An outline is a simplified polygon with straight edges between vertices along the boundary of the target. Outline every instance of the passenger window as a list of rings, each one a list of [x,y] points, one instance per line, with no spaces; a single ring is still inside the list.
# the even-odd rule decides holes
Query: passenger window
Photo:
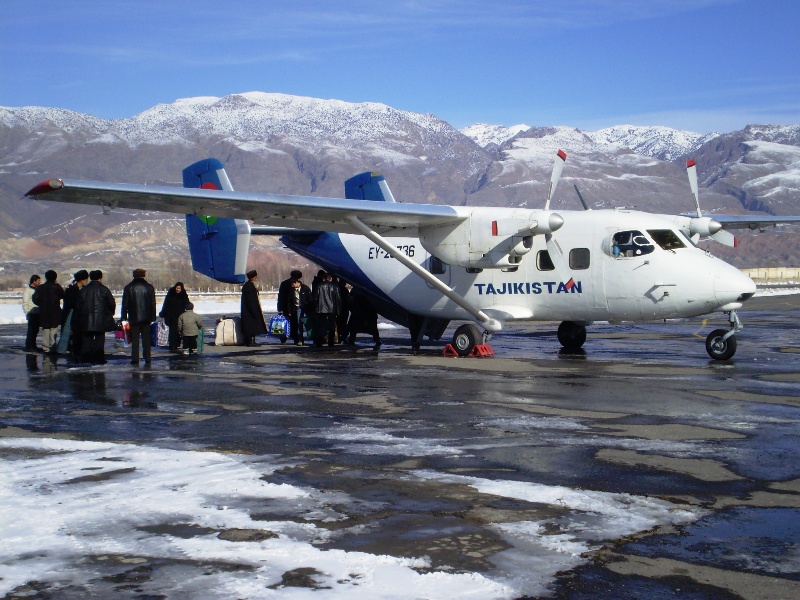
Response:
[[[551,271],[555,269],[555,268],[548,251],[542,250],[537,253],[537,267],[539,271]]]
[[[570,251],[569,258],[569,265],[572,270],[579,270],[588,269],[590,265],[590,252],[588,248],[575,248]]]
[[[677,248],[682,248],[686,247],[684,243],[674,231],[667,229],[665,230],[647,230],[647,232],[660,247],[666,250],[673,250]]]
[[[617,232],[613,237],[612,244],[612,253],[614,257],[634,257],[648,254],[654,251],[654,247],[646,237],[640,232],[636,230]]]
[[[429,256],[429,262],[428,269],[431,274],[438,275],[444,274],[446,271],[446,266],[444,262],[434,256]]]

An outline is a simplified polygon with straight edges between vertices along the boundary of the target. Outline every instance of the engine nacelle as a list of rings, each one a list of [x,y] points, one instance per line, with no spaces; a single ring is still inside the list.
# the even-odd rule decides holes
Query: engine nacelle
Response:
[[[469,268],[500,268],[516,266],[532,247],[534,235],[554,232],[563,225],[562,216],[550,211],[535,211],[527,209],[503,209],[479,207],[472,209],[467,218],[457,225],[419,228],[420,243],[431,254],[447,264]]]
[[[689,224],[690,236],[698,235],[705,237],[713,235],[722,230],[722,225],[717,221],[709,217],[702,217],[700,218],[692,218]]]

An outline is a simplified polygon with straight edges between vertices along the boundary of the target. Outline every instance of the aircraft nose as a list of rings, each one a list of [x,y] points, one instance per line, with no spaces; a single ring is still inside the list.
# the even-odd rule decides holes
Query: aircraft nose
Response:
[[[753,296],[756,290],[756,285],[749,277],[734,267],[729,268],[718,272],[715,277],[714,286],[715,294],[718,302],[722,305],[734,302],[743,302]]]

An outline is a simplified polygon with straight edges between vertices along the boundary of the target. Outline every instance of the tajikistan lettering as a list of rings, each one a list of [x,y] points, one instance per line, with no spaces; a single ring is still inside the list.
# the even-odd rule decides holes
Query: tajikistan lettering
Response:
[[[513,295],[540,294],[545,293],[549,294],[566,293],[582,293],[582,282],[571,279],[567,282],[546,281],[540,282],[531,282],[505,283],[496,286],[490,283],[485,284],[481,283],[474,283],[479,295],[508,294]]]

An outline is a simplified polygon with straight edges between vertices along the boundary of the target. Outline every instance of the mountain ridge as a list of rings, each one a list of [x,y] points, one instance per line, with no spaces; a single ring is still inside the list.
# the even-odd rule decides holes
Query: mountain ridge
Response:
[[[97,209],[21,200],[26,190],[48,177],[179,185],[181,168],[208,155],[222,160],[237,189],[277,193],[341,197],[343,180],[363,170],[381,171],[400,201],[491,206],[542,206],[556,149],[564,148],[570,157],[552,204],[555,210],[580,209],[572,188],[575,184],[594,208],[637,205],[640,209],[673,214],[695,210],[683,166],[689,153],[697,159],[701,205],[706,213],[757,210],[773,214],[800,214],[800,125],[750,125],[736,132],[700,134],[658,126],[621,125],[590,132],[567,126],[470,126],[459,131],[435,115],[403,111],[378,103],[355,103],[260,92],[249,92],[221,97],[201,96],[155,106],[129,118],[108,120],[59,108],[35,107],[0,107],[0,238],[5,241],[0,256],[13,262],[33,247],[38,260],[67,246],[101,238],[113,246],[113,230],[136,218],[136,212],[115,211],[112,215],[99,215]],[[799,252],[785,244],[766,255],[777,261]],[[167,254],[185,251],[165,243],[162,251]],[[172,226],[164,236],[175,236]]]

